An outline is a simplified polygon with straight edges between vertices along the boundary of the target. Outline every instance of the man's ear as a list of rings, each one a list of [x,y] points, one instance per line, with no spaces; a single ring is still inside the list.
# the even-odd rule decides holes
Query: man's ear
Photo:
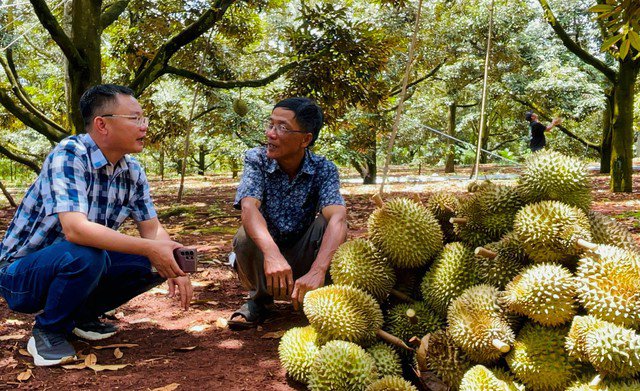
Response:
[[[304,143],[302,143],[305,148],[309,146],[313,140],[313,134],[311,133],[305,133],[304,135],[303,142]]]
[[[103,117],[97,116],[93,118],[93,130],[100,134],[105,135],[108,133],[107,124]]]

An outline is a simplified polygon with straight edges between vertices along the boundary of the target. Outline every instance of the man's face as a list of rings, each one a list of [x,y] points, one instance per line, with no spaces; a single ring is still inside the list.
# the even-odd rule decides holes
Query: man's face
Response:
[[[109,149],[125,154],[130,153],[137,153],[143,151],[145,138],[148,128],[148,124],[143,121],[141,124],[137,118],[143,117],[143,112],[141,107],[137,100],[132,96],[122,94],[118,94],[115,101],[110,108],[106,108],[109,112],[101,113],[112,115],[102,117],[106,124],[108,131],[106,135],[106,141]]]
[[[532,122],[537,122],[538,118],[538,115],[534,113],[533,114],[532,112],[531,117]]]
[[[302,133],[296,132],[303,130],[294,116],[294,112],[285,108],[279,107],[274,109],[270,117],[270,124],[277,126],[266,129],[265,133],[267,140],[267,157],[271,158],[277,161],[282,161],[304,155],[304,150],[309,144],[312,138],[311,133]],[[275,128],[283,124],[286,130],[294,132],[281,132]]]

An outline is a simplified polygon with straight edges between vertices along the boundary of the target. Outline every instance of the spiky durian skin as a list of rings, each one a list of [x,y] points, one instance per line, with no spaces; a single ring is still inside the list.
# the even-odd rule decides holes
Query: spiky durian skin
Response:
[[[602,321],[586,333],[584,350],[590,362],[598,372],[612,374],[622,377],[629,377],[634,376],[640,372],[640,338],[634,330],[622,327],[606,321]]]
[[[543,263],[530,266],[512,280],[506,287],[500,298],[500,303],[511,311],[525,316],[545,326],[556,326],[561,325],[571,320],[577,311],[576,298],[576,283],[571,272],[561,265]]]
[[[476,365],[467,371],[462,378],[459,389],[461,391],[523,391],[524,387],[516,382],[506,373],[498,369],[492,370],[482,365]]]
[[[583,307],[587,310],[589,314],[597,317],[623,326],[636,327],[640,326],[640,254],[612,246],[606,245],[601,245],[595,251],[586,252],[580,261],[576,273],[577,279],[578,297]]]
[[[308,376],[310,369],[319,350],[316,342],[317,338],[317,334],[311,325],[304,327],[296,327],[289,330],[282,336],[278,348],[279,358],[282,365],[285,370],[294,380],[302,382],[306,384],[308,380]]]
[[[527,388],[536,391],[562,391],[578,373],[578,367],[575,361],[570,359],[564,348],[564,342],[569,328],[549,328],[533,323],[527,323],[518,335],[512,349],[506,356],[506,361],[512,373],[525,384]]]
[[[366,389],[366,391],[418,391],[416,387],[412,385],[409,381],[404,380],[401,376],[387,376],[375,381],[369,385]]]
[[[303,309],[310,323],[318,334],[320,342],[336,339],[360,343],[371,339],[382,325],[383,321],[383,316],[378,303],[371,295],[355,287],[340,285],[329,285],[309,292],[305,295]]]
[[[575,206],[583,210],[589,210],[591,202],[590,185],[586,163],[581,159],[567,156],[553,150],[544,150],[531,155],[526,159],[524,168],[519,181],[518,189],[526,204],[546,200],[553,200],[560,201],[568,205]]]
[[[557,201],[542,201],[542,202],[526,205],[517,213],[514,223],[514,230],[528,256],[536,262],[561,262],[571,264],[583,251],[574,244],[578,239],[591,240],[590,227],[588,220],[584,212],[578,208],[572,207]]]
[[[634,380],[609,381],[605,379],[602,383],[601,382],[595,390],[602,391],[636,391],[640,390],[640,381]],[[566,389],[566,391],[594,391],[594,388],[590,384],[590,379],[588,380],[579,380],[572,383],[571,386]]]
[[[416,302],[412,303],[402,303],[395,306],[390,309],[386,318],[386,329],[393,335],[405,341],[407,341],[414,336],[420,338],[426,334],[442,328],[445,324],[443,319],[432,309],[426,304],[422,302]],[[407,317],[406,313],[408,309],[413,309],[416,314],[415,324]]]
[[[487,244],[483,247],[496,253],[498,255],[494,258],[486,258],[482,256],[476,256],[476,272],[480,283],[490,284],[502,290],[514,277],[520,273],[529,262],[523,247],[520,244],[512,232],[503,236],[500,241]]]
[[[421,285],[421,289],[425,302],[439,314],[444,317],[447,313],[447,309],[451,301],[457,297],[466,289],[476,284],[478,280],[475,273],[474,260],[475,255],[472,250],[459,242],[455,242],[447,244],[424,277]]]
[[[369,217],[368,224],[370,239],[381,252],[385,256],[397,267],[404,268],[415,268],[427,264],[443,246],[443,235],[439,223],[428,209],[414,201],[404,198],[397,198],[388,202],[381,208],[376,209]]]
[[[384,300],[395,283],[395,272],[393,268],[376,250],[373,244],[369,241],[365,239],[355,239],[346,242],[339,246],[334,255],[331,263],[330,270],[331,278],[335,284],[355,286],[371,294],[378,300]]]
[[[454,342],[451,336],[445,329],[434,332],[430,335],[425,356],[427,368],[435,373],[437,377],[449,385],[454,390],[458,389],[462,378],[467,371],[473,366],[466,354]]]
[[[426,206],[440,223],[442,229],[444,242],[448,243],[456,240],[453,224],[449,222],[449,219],[457,214],[460,208],[460,201],[455,195],[445,192],[438,192],[431,195],[427,202]]]
[[[374,359],[362,348],[356,344],[346,341],[334,340],[326,343],[317,354],[309,374],[309,380],[308,385],[310,390],[325,391],[339,391],[363,390],[378,377]]]
[[[499,359],[503,353],[493,345],[494,339],[511,346],[515,340],[515,336],[508,318],[498,304],[498,290],[490,285],[482,284],[468,289],[452,302],[448,310],[448,326],[447,330],[456,344],[463,350],[472,361],[483,364],[491,363]]]
[[[565,342],[565,349],[570,356],[578,360],[578,361],[587,362],[588,358],[586,350],[586,336],[588,332],[596,327],[602,321],[592,316],[575,316],[571,324],[569,332],[566,337]]]
[[[614,219],[599,212],[595,211],[589,211],[587,215],[590,223],[593,241],[595,243],[616,246],[631,251],[640,252],[640,247],[635,241],[630,232],[621,224]]]
[[[466,218],[468,221],[465,223],[454,223],[454,233],[463,243],[472,248],[484,245],[499,239],[501,233],[496,234],[494,231],[487,230],[481,222],[486,218],[483,202],[482,204],[480,193],[476,193],[466,199],[462,200],[460,208],[456,217]]]
[[[378,376],[382,377],[390,375],[401,375],[402,373],[401,359],[395,349],[383,343],[378,343],[366,349],[366,352],[370,354],[374,361],[378,372]]]

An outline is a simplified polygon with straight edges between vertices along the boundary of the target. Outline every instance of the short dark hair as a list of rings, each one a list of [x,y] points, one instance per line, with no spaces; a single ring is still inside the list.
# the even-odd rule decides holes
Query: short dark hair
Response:
[[[313,138],[309,146],[313,146],[319,135],[320,130],[324,123],[324,118],[321,107],[312,99],[304,97],[291,97],[283,100],[277,103],[273,108],[284,108],[294,112],[294,117],[303,129],[301,129],[313,134]]]
[[[532,118],[533,111],[531,110],[530,110],[525,113],[525,119],[526,121],[531,122]]]
[[[91,125],[94,119],[97,114],[98,110],[115,101],[118,94],[134,96],[134,91],[127,87],[113,84],[102,84],[91,87],[84,92],[80,99],[79,104],[82,117],[85,129]]]

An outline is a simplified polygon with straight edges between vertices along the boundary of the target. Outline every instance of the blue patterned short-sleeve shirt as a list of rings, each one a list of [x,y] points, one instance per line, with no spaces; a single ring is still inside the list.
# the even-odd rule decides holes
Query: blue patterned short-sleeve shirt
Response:
[[[60,212],[80,212],[87,215],[88,220],[116,230],[128,216],[132,216],[135,221],[143,221],[156,217],[156,212],[150,195],[148,181],[142,168],[136,159],[126,155],[112,166],[88,133],[66,138],[59,143],[46,158],[39,176],[26,193],[10,225],[0,246],[0,267],[12,259],[19,258],[65,239],[58,216]]]
[[[291,182],[286,172],[282,171],[276,161],[267,157],[265,147],[257,147],[246,152],[244,163],[244,169],[241,181],[238,187],[234,203],[235,209],[241,209],[240,203],[243,198],[248,197],[256,198],[261,201],[261,212],[267,223],[267,227],[275,242],[280,245],[289,245],[299,239],[313,222],[316,216],[324,207],[332,205],[346,205],[339,191],[340,184],[338,172],[334,163],[307,150],[300,171]]]

